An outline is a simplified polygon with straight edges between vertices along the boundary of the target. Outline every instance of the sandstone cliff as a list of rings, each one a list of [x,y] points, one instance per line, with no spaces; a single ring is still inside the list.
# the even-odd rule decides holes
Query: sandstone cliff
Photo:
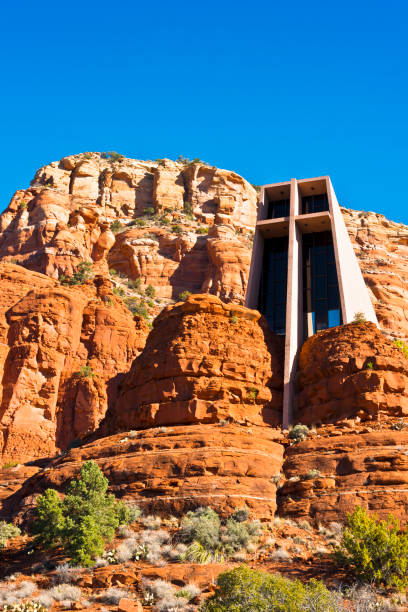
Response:
[[[342,209],[345,222],[367,286],[371,297],[381,329],[390,337],[408,341],[408,226],[390,221],[382,215],[370,212]]]
[[[256,193],[253,187],[237,174],[201,163],[173,162],[166,160],[147,162],[129,159],[105,159],[98,152],[67,157],[43,167],[37,172],[30,188],[16,192],[7,209],[0,217],[0,259],[17,261],[30,269],[57,279],[61,274],[71,274],[80,260],[93,261],[96,272],[107,275],[109,267],[141,281],[142,288],[152,284],[160,297],[177,298],[181,291],[207,291],[228,300],[240,303],[244,300],[250,261],[251,235],[256,219]],[[110,229],[114,220],[121,232],[115,235]]]
[[[143,346],[148,329],[143,320],[134,321],[132,315],[112,292],[109,281],[101,277],[77,287],[65,287],[53,279],[12,264],[0,264],[0,290],[2,301],[0,315],[0,347],[2,382],[0,386],[0,428],[1,434],[0,451],[5,458],[22,461],[53,455],[58,447],[64,448],[71,442],[94,430],[104,416],[109,403],[115,401],[120,381]]]
[[[198,295],[163,311],[156,321],[142,353],[135,361],[121,387],[120,399],[110,408],[101,429],[94,435],[95,441],[74,449],[52,464],[52,469],[28,482],[19,495],[20,502],[30,506],[32,494],[47,486],[61,488],[77,471],[83,460],[94,458],[109,477],[113,491],[122,496],[131,497],[146,511],[159,512],[165,516],[172,512],[180,513],[201,505],[210,505],[223,514],[228,514],[234,507],[246,504],[254,515],[264,519],[271,518],[276,510],[276,475],[281,471],[283,450],[280,428],[282,396],[282,341],[268,330],[257,312],[238,305],[225,305],[216,296]],[[118,430],[122,435],[111,435]]]

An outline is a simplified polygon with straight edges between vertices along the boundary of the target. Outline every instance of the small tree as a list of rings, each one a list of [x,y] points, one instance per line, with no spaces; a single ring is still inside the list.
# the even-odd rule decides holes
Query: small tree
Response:
[[[119,232],[123,227],[119,220],[117,220],[117,219],[113,221],[110,226],[111,231],[115,234]]]
[[[352,569],[359,580],[369,583],[383,584],[401,589],[405,588],[408,584],[408,534],[400,531],[399,521],[390,514],[387,520],[379,520],[375,514],[371,518],[364,508],[356,507],[353,513],[348,515],[348,526],[345,530],[340,545],[335,552],[335,557],[338,563]]]
[[[128,521],[130,517],[130,512],[122,502],[117,502],[112,494],[107,494],[108,482],[97,465],[94,461],[87,461],[82,465],[79,478],[70,482],[67,489],[67,494],[62,502],[56,490],[48,489],[39,497],[37,503],[37,517],[34,523],[33,531],[36,536],[36,544],[48,548],[62,546],[66,554],[70,556],[73,563],[87,566],[92,564],[92,558],[103,553],[105,542],[111,541],[118,526]]]
[[[145,292],[146,296],[151,297],[149,298],[154,298],[156,294],[156,291],[154,287],[150,284],[146,287]]]
[[[367,322],[367,320],[363,312],[356,312],[354,316],[353,323],[354,323],[358,324]]]
[[[186,301],[187,299],[191,294],[191,292],[190,292],[186,290],[186,291],[181,292],[178,297],[180,301]]]
[[[83,365],[85,366],[81,366],[80,370],[76,373],[77,377],[82,378],[93,378],[95,374],[94,373],[92,367],[89,365]]]
[[[83,261],[78,264],[72,277],[67,277],[64,275],[59,275],[59,281],[66,285],[80,285],[85,283],[89,279],[93,278],[93,266],[92,262],[87,262]]]

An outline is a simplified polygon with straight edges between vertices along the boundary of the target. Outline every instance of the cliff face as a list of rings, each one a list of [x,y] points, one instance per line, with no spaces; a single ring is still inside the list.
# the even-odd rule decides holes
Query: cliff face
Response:
[[[109,267],[141,281],[142,287],[152,284],[160,297],[175,298],[184,290],[209,292],[239,303],[244,301],[250,261],[251,233],[256,221],[256,192],[248,182],[233,172],[212,167],[202,163],[181,163],[168,160],[145,162],[129,159],[111,160],[94,153],[68,157],[43,167],[36,174],[30,189],[16,192],[8,208],[0,217],[0,259],[16,261],[33,270],[57,279],[61,274],[70,275],[81,260],[93,261],[96,272],[107,275]],[[115,235],[109,228],[114,220],[122,231]]]
[[[71,450],[66,456],[54,462],[53,469],[39,476],[19,497],[47,486],[60,487],[74,475],[83,461],[92,458],[98,462],[109,477],[113,490],[122,496],[129,496],[148,512],[158,512],[166,516],[172,512],[181,513],[198,506],[210,505],[225,515],[246,503],[254,515],[264,519],[272,518],[276,508],[276,476],[282,468],[283,449],[280,429],[282,394],[282,342],[265,327],[258,312],[243,307],[224,304],[216,296],[196,295],[163,311],[156,320],[143,352],[134,362],[128,375],[123,382],[119,400],[109,408],[105,421],[92,442]]]
[[[134,321],[132,315],[112,292],[109,281],[99,277],[92,282],[76,287],[64,287],[50,277],[10,264],[0,264],[0,292],[3,298],[0,314],[0,346],[2,381],[0,388],[0,451],[4,458],[22,461],[53,455],[57,448],[64,448],[71,442],[94,430],[104,416],[110,402],[115,402],[119,383],[144,344],[148,331],[147,325],[141,320]]]
[[[366,283],[370,291],[370,296],[374,306],[381,329],[390,337],[408,341],[408,226],[390,221],[380,214],[342,209],[345,222]]]
[[[52,469],[24,487],[19,500],[48,485],[59,486],[74,474],[83,460],[94,457],[109,476],[115,493],[136,497],[147,511],[182,512],[193,506],[211,504],[226,514],[236,505],[247,504],[258,517],[269,519],[278,505],[279,513],[322,520],[342,519],[356,499],[370,508],[392,510],[394,504],[402,518],[406,513],[406,437],[403,420],[407,415],[408,361],[389,339],[408,339],[407,283],[408,228],[369,212],[342,211],[384,335],[371,324],[343,326],[314,336],[302,347],[297,385],[297,421],[317,426],[306,441],[294,445],[281,433],[283,348],[280,340],[267,330],[257,312],[243,308],[252,248],[251,234],[256,220],[256,192],[248,182],[232,172],[197,163],[109,159],[94,153],[68,157],[39,169],[30,188],[16,193],[0,220],[0,425],[2,458],[22,461],[50,457],[74,441],[82,445],[51,464]],[[63,281],[63,275],[72,276],[80,262],[91,262],[94,276],[76,286]],[[143,300],[156,318],[151,332],[143,319],[131,313],[143,311]],[[392,485],[397,495],[386,503],[387,487]],[[196,294],[176,304],[180,292]],[[306,475],[310,470],[320,474],[314,479]],[[90,433],[93,441],[81,442]],[[282,485],[276,497],[276,482]]]

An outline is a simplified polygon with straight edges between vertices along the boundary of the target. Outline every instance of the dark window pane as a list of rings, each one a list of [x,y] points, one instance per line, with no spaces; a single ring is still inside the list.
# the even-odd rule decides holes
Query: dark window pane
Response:
[[[341,314],[337,274],[335,265],[333,245],[331,231],[311,234],[303,235],[303,304],[304,316],[306,321],[312,316],[314,332],[324,329],[332,325],[338,325],[341,320]],[[322,206],[327,204],[327,197],[311,197],[313,206]]]
[[[265,240],[264,247],[264,254],[259,301],[259,310],[265,314],[270,327],[276,333],[281,334],[285,334],[286,306],[287,276],[288,256],[288,237]],[[286,211],[281,208],[279,214]],[[288,205],[288,200],[284,206]]]

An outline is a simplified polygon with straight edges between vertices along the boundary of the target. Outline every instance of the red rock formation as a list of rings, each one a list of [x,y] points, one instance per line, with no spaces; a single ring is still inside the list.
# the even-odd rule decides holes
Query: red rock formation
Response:
[[[60,274],[71,275],[80,261],[94,261],[95,272],[106,275],[109,266],[141,280],[142,288],[153,284],[159,297],[176,298],[183,291],[207,291],[239,303],[244,301],[249,269],[251,246],[248,232],[255,225],[257,193],[245,180],[232,172],[211,167],[201,163],[188,164],[163,160],[159,162],[141,162],[129,159],[114,161],[102,158],[100,154],[93,153],[68,157],[39,169],[29,190],[16,192],[8,208],[0,217],[0,260],[16,260],[27,268],[58,278]],[[145,220],[146,228],[137,230],[131,225],[148,209],[156,212],[156,217]],[[116,239],[109,227],[114,220],[119,221],[125,229],[124,235],[118,234]],[[200,222],[217,228],[208,239],[199,227]]]
[[[109,403],[116,399],[118,386],[133,359],[143,346],[148,330],[144,322],[133,322],[132,315],[112,293],[109,282],[99,277],[85,285],[66,288],[48,277],[25,270],[19,266],[0,263],[0,288],[5,297],[0,326],[1,336],[2,394],[0,412],[1,441],[0,450],[4,457],[24,461],[53,454],[58,447],[64,448],[69,442],[94,430],[104,416]],[[80,378],[77,374],[85,364],[92,368],[92,376]]]
[[[370,212],[342,209],[345,222],[366,283],[370,291],[371,297],[381,329],[392,338],[399,338],[408,342],[408,226],[390,221],[382,215]]]
[[[279,492],[279,512],[283,515],[325,522],[336,520],[344,521],[347,513],[357,505],[361,505],[385,517],[391,512],[406,521],[408,517],[408,428],[402,417],[408,416],[407,390],[408,386],[408,358],[372,323],[346,325],[320,332],[306,341],[301,350],[299,364],[297,408],[296,420],[304,424],[319,423],[333,423],[320,426],[307,440],[289,445],[285,451],[284,472],[286,480]]]
[[[298,422],[308,424],[320,422],[335,422],[347,417],[357,416],[363,420],[371,419],[380,419],[382,414],[396,416],[404,416],[408,414],[408,358],[372,323],[344,325],[317,333],[305,342],[300,352],[297,382],[297,405],[296,418]]]
[[[141,355],[137,358],[122,385],[121,397],[110,410],[101,428],[94,436],[95,441],[71,450],[66,456],[54,462],[52,468],[29,482],[20,495],[28,506],[33,502],[30,493],[51,485],[60,489],[77,472],[82,462],[91,458],[97,461],[109,479],[112,491],[120,496],[133,497],[146,511],[166,514],[173,512],[181,513],[198,506],[210,505],[225,514],[246,504],[255,515],[266,519],[273,516],[276,506],[276,476],[281,470],[283,450],[280,430],[270,426],[280,424],[282,396],[282,342],[262,324],[259,313],[237,305],[227,305],[214,296],[196,295],[163,311],[155,321],[153,330]],[[113,431],[122,431],[119,435],[111,435]]]
[[[153,330],[149,336],[145,349],[133,365],[123,384],[120,398],[113,410],[109,412],[106,431],[187,423],[214,423],[223,419],[249,424],[278,426],[281,421],[283,345],[281,339],[270,332],[266,325],[259,323],[260,316],[258,312],[236,305],[227,305],[214,296],[202,295],[192,295],[186,301],[167,308],[156,318]]]
[[[120,497],[131,498],[147,513],[159,513],[167,517],[170,513],[181,514],[192,508],[209,505],[223,514],[230,514],[233,509],[247,505],[253,515],[265,519],[272,518],[276,508],[276,485],[272,477],[279,473],[282,465],[283,446],[279,442],[282,436],[276,429],[255,426],[250,428],[235,424],[218,425],[195,425],[148,429],[140,432],[133,431],[98,439],[79,448],[72,449],[66,456],[54,462],[50,469],[27,481],[17,496],[22,510],[30,508],[34,499],[32,495],[48,487],[64,490],[68,481],[78,473],[83,461],[90,459],[95,460],[109,479],[111,491]],[[13,497],[14,512],[17,507],[17,498]]]
[[[361,428],[355,423],[350,423],[349,434],[345,433],[345,428],[337,426],[335,430],[323,428],[318,430],[318,435],[309,440],[294,444],[286,449],[284,467],[286,481],[279,492],[279,514],[290,517],[311,519],[316,522],[345,521],[347,514],[357,506],[363,506],[384,518],[391,512],[406,523],[408,517],[408,431],[395,431],[388,429]]]

